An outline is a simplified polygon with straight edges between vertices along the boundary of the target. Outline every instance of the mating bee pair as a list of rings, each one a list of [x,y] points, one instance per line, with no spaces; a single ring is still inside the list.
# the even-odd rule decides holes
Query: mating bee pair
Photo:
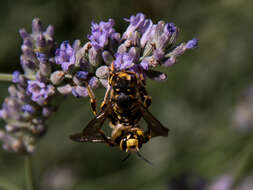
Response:
[[[84,142],[105,143],[111,146],[119,146],[122,151],[129,152],[137,152],[138,156],[140,156],[139,151],[143,144],[148,142],[152,137],[159,136],[168,136],[169,129],[164,126],[147,110],[151,103],[151,98],[146,91],[144,78],[142,74],[138,74],[129,70],[115,71],[113,64],[112,65],[109,73],[107,90],[104,99],[101,105],[101,111],[96,115],[96,104],[95,97],[89,86],[87,86],[88,92],[93,113],[95,114],[95,118],[91,120],[83,130],[82,133],[75,134],[70,136],[73,141]],[[102,129],[102,126],[107,118],[109,121],[109,125],[112,129],[111,137],[106,136]],[[147,130],[144,132],[139,125],[140,119],[143,118],[147,124]]]

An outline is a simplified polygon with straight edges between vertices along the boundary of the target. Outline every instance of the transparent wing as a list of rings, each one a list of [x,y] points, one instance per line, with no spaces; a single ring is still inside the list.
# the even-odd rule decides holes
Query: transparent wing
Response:
[[[148,125],[148,131],[151,135],[151,137],[160,136],[168,136],[169,129],[163,126],[160,122],[160,121],[155,118],[141,102],[139,102],[139,107],[141,112],[144,119]]]
[[[108,102],[108,105],[99,113],[97,115],[94,119],[91,120],[83,130],[82,133],[74,134],[70,136],[70,139],[74,140],[72,141],[83,142],[89,142],[100,143],[104,143],[106,142],[104,137],[103,136],[100,131],[104,123],[111,108],[110,104]],[[109,137],[108,138],[109,140]]]

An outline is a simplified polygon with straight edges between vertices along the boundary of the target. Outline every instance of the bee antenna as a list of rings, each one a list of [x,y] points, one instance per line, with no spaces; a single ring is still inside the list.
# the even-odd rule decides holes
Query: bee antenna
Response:
[[[136,152],[138,157],[145,161],[147,163],[153,166],[153,163],[148,160],[141,155],[139,151]]]
[[[130,153],[121,161],[123,162],[127,160],[130,156],[131,154]]]

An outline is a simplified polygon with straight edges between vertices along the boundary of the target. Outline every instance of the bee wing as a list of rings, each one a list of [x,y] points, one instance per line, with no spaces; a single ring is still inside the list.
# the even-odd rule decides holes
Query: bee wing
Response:
[[[103,123],[104,123],[111,108],[111,106],[108,102],[108,105],[99,113],[97,115],[94,119],[91,120],[83,130],[82,133],[74,134],[70,136],[70,139],[74,140],[72,141],[83,142],[88,142],[101,143],[105,143],[105,139],[104,138],[99,131],[102,127]],[[107,137],[108,139],[110,138],[108,137]]]
[[[168,136],[169,129],[163,126],[158,119],[155,118],[141,102],[139,102],[139,107],[143,117],[147,124],[151,134],[151,137],[160,136]]]

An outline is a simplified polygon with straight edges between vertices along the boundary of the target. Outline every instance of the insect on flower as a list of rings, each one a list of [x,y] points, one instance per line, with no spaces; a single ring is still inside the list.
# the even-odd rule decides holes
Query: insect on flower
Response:
[[[101,110],[87,125],[83,130],[82,133],[75,134],[70,136],[71,139],[78,142],[84,142],[105,143],[111,146],[119,146],[122,151],[129,152],[137,152],[137,156],[141,157],[139,151],[143,144],[147,143],[152,137],[159,136],[168,136],[169,129],[164,126],[147,110],[151,103],[151,98],[146,91],[144,78],[142,74],[138,74],[132,71],[128,70],[115,71],[114,64],[112,64],[110,70],[108,81],[108,87],[103,101],[101,105]],[[102,129],[101,129],[106,119],[109,119],[109,125],[112,129],[111,137],[106,136]],[[91,106],[94,114],[96,113],[95,98],[90,88],[87,87],[91,100]],[[145,132],[139,127],[139,122],[142,117],[146,122],[148,126]]]

